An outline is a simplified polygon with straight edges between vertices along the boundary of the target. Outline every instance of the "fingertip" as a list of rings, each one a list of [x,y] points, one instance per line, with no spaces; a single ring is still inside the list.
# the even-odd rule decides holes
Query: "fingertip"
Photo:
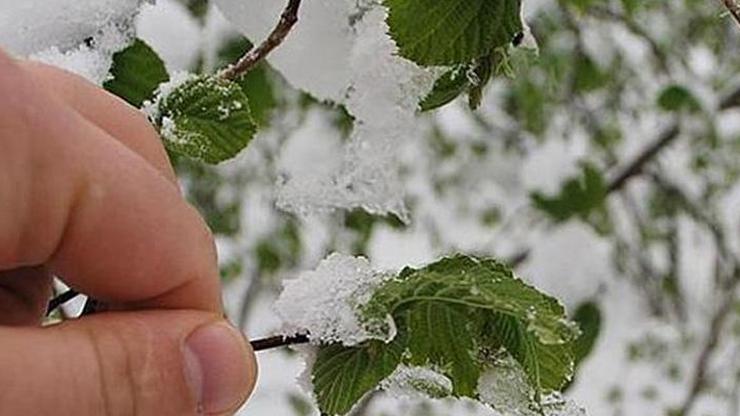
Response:
[[[257,374],[257,367],[254,352],[239,331],[224,321],[203,325],[187,337],[183,351],[185,363],[186,379],[198,401],[200,411],[207,415],[221,415],[235,412],[250,396],[255,386]]]

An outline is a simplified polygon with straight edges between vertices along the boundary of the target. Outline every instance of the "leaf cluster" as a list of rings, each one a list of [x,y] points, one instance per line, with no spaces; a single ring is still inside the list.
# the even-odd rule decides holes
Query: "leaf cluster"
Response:
[[[323,413],[332,415],[345,414],[367,393],[375,389],[401,365],[432,368],[452,381],[452,396],[479,399],[477,389],[482,372],[497,365],[495,358],[505,351],[518,362],[535,394],[532,405],[536,406],[542,394],[560,390],[572,377],[574,366],[573,344],[579,334],[576,325],[566,319],[563,306],[556,300],[528,285],[514,275],[510,268],[496,261],[459,255],[443,259],[421,269],[407,268],[396,277],[383,284],[360,310],[365,324],[374,327],[387,325],[389,315],[395,324],[396,337],[388,344],[373,339],[353,348],[335,344],[321,347],[313,373],[316,397]]]
[[[391,36],[398,46],[400,55],[422,66],[449,68],[437,81],[429,95],[422,100],[420,107],[423,112],[445,105],[464,93],[468,93],[470,107],[474,109],[480,105],[483,89],[495,74],[508,71],[508,47],[522,33],[523,27],[521,19],[521,0],[386,0],[384,4],[389,8],[388,24]]]

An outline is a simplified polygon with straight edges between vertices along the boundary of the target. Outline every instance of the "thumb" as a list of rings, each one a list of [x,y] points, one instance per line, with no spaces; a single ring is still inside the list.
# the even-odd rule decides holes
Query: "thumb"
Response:
[[[236,411],[253,389],[256,377],[256,363],[253,352],[239,332],[218,317],[208,313],[191,311],[159,311],[155,312],[126,312],[101,314],[47,328],[18,328],[0,327],[0,415],[16,415],[45,414],[91,416],[104,415],[178,415],[228,415]]]

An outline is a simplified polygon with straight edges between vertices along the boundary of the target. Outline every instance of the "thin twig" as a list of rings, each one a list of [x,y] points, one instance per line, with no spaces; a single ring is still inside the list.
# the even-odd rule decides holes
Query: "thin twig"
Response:
[[[675,123],[664,130],[655,142],[649,146],[633,160],[623,168],[609,181],[607,189],[609,194],[624,187],[629,180],[635,176],[642,174],[645,167],[663,150],[675,141],[681,133],[679,124]],[[723,98],[718,105],[718,111],[724,111],[740,106],[740,87]]]
[[[712,318],[707,339],[699,355],[694,367],[693,376],[690,389],[680,408],[674,414],[677,416],[685,416],[689,414],[700,395],[705,388],[708,382],[707,375],[711,359],[718,348],[721,334],[725,324],[732,311],[735,304],[735,292],[740,282],[740,267],[736,267],[730,288],[725,293],[725,297],[721,305]]]
[[[74,290],[70,289],[65,292],[60,294],[56,296],[48,303],[47,307],[46,316],[50,315],[58,308],[80,295],[79,293]]]
[[[298,20],[298,12],[301,4],[301,0],[289,0],[288,4],[284,10],[277,25],[263,43],[247,52],[240,60],[229,66],[219,73],[220,77],[227,80],[234,80],[250,71],[255,66],[269,55],[271,51],[280,45],[287,37],[291,30]]]
[[[286,336],[277,336],[249,341],[254,351],[262,351],[270,349],[294,345],[306,344],[310,341],[308,335],[302,334],[304,335]]]
[[[738,4],[737,0],[723,0],[724,4],[736,22],[740,25],[740,4]]]
[[[649,146],[617,174],[613,179],[609,181],[607,188],[608,193],[620,190],[631,178],[640,174],[647,163],[651,161],[665,148],[670,144],[679,136],[680,130],[678,124],[674,124],[663,132],[655,142]]]

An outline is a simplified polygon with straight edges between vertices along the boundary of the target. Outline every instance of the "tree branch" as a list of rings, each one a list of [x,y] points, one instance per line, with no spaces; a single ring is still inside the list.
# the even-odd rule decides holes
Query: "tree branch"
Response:
[[[711,321],[707,339],[699,355],[694,367],[694,371],[690,389],[682,405],[674,414],[677,416],[685,416],[689,414],[700,395],[705,388],[708,382],[707,377],[710,361],[719,345],[720,338],[724,325],[734,308],[735,302],[735,293],[740,282],[740,267],[736,266],[730,287],[724,293],[725,297],[721,305],[715,313]]]
[[[47,307],[46,316],[50,316],[56,309],[80,295],[79,293],[71,289],[56,296],[48,303]]]
[[[293,345],[305,344],[309,342],[309,336],[304,334],[305,335],[285,336],[277,336],[249,341],[254,351],[260,351]]]
[[[740,25],[740,4],[738,4],[737,0],[725,0],[723,1],[725,6],[736,22]]]
[[[228,80],[234,80],[250,71],[261,61],[266,58],[269,54],[285,40],[293,27],[298,22],[298,12],[301,4],[301,0],[289,0],[288,4],[282,13],[279,22],[263,43],[247,52],[240,60],[235,63],[230,65],[219,73],[219,77]]]
[[[649,146],[632,161],[619,171],[609,182],[607,188],[608,194],[617,191],[624,187],[630,179],[642,173],[646,165],[652,161],[658,154],[668,146],[673,143],[680,134],[680,125],[675,123],[662,132],[662,133],[654,143]],[[740,106],[740,88],[738,88],[720,100],[717,111],[723,111],[738,107]]]
[[[606,192],[611,193],[620,190],[633,177],[642,173],[644,167],[651,161],[665,148],[675,140],[679,136],[680,130],[678,124],[674,124],[663,132],[655,142],[649,146],[632,161],[619,172],[613,179],[609,181]]]

